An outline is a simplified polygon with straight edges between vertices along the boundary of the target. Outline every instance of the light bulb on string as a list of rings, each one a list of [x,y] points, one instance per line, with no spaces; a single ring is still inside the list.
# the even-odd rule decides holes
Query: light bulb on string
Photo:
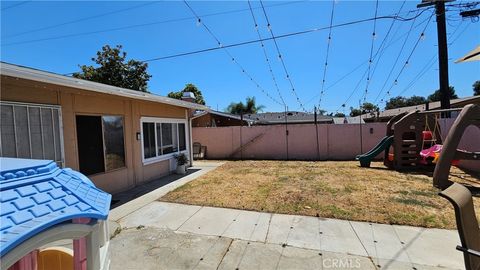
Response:
[[[199,27],[202,23],[200,18],[198,18],[196,22],[196,26]]]

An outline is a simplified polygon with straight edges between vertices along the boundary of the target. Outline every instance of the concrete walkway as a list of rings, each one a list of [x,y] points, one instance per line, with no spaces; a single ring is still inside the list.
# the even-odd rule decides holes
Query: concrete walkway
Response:
[[[200,162],[194,162],[193,166],[187,169],[189,171],[186,176],[181,176],[173,174],[150,182],[143,185],[118,194],[113,195],[113,200],[118,200],[121,205],[112,209],[109,214],[109,219],[115,221],[129,214],[151,202],[156,200],[171,191],[207,173],[225,163],[223,162],[216,162],[202,161]],[[160,186],[157,188],[151,188],[156,186]]]
[[[112,264],[110,269],[317,269],[463,269],[463,256],[454,248],[459,242],[457,231],[369,223],[301,216],[275,214],[229,209],[176,204],[155,201],[169,191],[220,165],[221,164],[200,164],[200,170],[176,182],[171,183],[114,209],[109,217],[122,227],[122,231],[111,240],[110,248]]]

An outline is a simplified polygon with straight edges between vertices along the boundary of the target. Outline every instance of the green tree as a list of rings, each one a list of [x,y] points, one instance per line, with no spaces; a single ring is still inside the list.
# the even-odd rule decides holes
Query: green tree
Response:
[[[127,53],[122,51],[122,46],[118,45],[113,48],[108,45],[104,45],[102,50],[97,52],[96,57],[91,58],[98,66],[98,67],[83,65],[79,65],[81,72],[74,73],[72,77],[93,81],[110,85],[144,92],[148,92],[148,88],[147,83],[152,76],[147,73],[148,64],[143,62],[131,59],[127,61],[126,59]]]
[[[345,114],[343,113],[337,112],[339,113],[336,113],[332,116],[337,117],[345,117]]]
[[[362,114],[362,111],[360,109],[356,108],[350,107],[350,114],[348,114],[352,117],[358,116]]]
[[[473,95],[475,96],[480,95],[480,80],[478,80],[472,85],[473,89]]]
[[[362,114],[368,114],[366,113],[373,114],[379,111],[379,107],[373,104],[368,102],[364,102],[361,106],[361,109],[350,107],[350,116],[354,117]]]
[[[256,102],[255,97],[247,97],[246,99],[246,103],[241,102],[235,103],[237,102],[232,102],[226,109],[225,111],[229,113],[234,114],[240,115],[241,114],[254,114],[262,111],[265,107],[266,106],[261,105],[257,105]]]
[[[411,97],[406,99],[406,105],[408,106],[412,106],[424,104],[428,101],[427,100],[425,97],[419,96],[415,96],[415,95]]]
[[[440,101],[441,99],[440,94],[440,90],[436,90],[433,94],[429,95],[427,99],[428,99],[429,102]],[[455,90],[453,86],[449,86],[450,99],[457,99],[458,97],[455,92]]]
[[[362,114],[369,113],[374,113],[379,111],[379,107],[371,103],[367,102],[366,102],[361,105],[362,110]]]
[[[389,99],[386,103],[385,109],[387,110],[389,109],[402,108],[400,107],[413,106],[423,104],[427,102],[427,99],[421,96],[417,96],[413,96],[408,98],[401,96],[394,97]]]
[[[195,102],[198,104],[205,105],[206,103],[203,97],[202,92],[193,84],[189,83],[187,84],[186,84],[183,90],[176,92],[169,92],[167,96],[171,98],[180,99],[183,95],[184,92],[192,92],[195,96]]]
[[[407,102],[406,98],[401,96],[397,96],[397,97],[390,98],[386,103],[385,109],[387,110],[397,108],[403,107],[407,106]]]

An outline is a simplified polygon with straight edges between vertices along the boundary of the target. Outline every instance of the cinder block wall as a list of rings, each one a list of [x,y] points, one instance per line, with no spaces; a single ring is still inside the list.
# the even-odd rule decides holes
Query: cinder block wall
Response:
[[[365,124],[346,124],[339,125],[327,124],[321,124],[317,125],[318,135],[318,141],[314,124],[288,125],[288,159],[295,160],[354,160],[356,155],[369,151],[373,147],[385,136],[386,123],[369,123]],[[271,159],[283,160],[287,159],[287,148],[286,129],[285,125],[271,125],[273,126],[229,127],[205,128],[201,127],[193,128],[193,141],[207,146],[207,159]],[[480,129],[472,126],[467,129],[462,138],[459,148],[470,151],[480,151]],[[441,119],[440,124],[443,139],[445,139],[448,132],[455,119]],[[460,167],[480,172],[480,161],[461,161]],[[253,139],[256,140],[245,147],[243,151],[235,151],[240,148],[241,142],[245,145]],[[384,154],[380,154],[377,158],[382,158]],[[362,131],[362,137],[359,136]]]
[[[340,125],[326,124],[320,124],[316,126],[312,124],[288,125],[287,129],[284,125],[241,127],[193,128],[193,141],[207,146],[207,158],[212,159],[236,159],[240,158],[249,159],[287,159],[288,151],[288,159],[299,160],[353,160],[359,154],[369,150],[378,143],[385,134],[386,123],[370,123],[368,124],[345,124]],[[242,151],[237,151],[241,144],[246,145]],[[288,144],[285,134],[288,127]],[[316,128],[318,132],[318,141],[317,137]]]

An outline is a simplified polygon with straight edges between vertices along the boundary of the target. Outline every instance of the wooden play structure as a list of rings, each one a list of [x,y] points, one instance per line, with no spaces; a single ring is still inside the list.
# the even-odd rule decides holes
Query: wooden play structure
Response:
[[[433,168],[432,164],[437,160],[441,149],[442,139],[439,121],[442,110],[437,110],[433,111],[416,111],[408,113],[403,113],[395,116],[387,123],[386,132],[386,136],[370,151],[357,157],[362,167],[369,167],[372,160],[383,151],[384,153],[384,165],[389,168],[400,171],[411,170],[415,170],[421,168]]]
[[[46,160],[21,159],[11,158],[0,158],[0,209],[1,213],[0,232],[2,236],[0,248],[1,264],[0,269],[19,270],[61,269],[90,270],[109,269],[109,259],[108,252],[109,240],[108,227],[106,223],[110,207],[111,195],[96,188],[92,182],[81,173],[68,169],[60,169],[55,162]],[[53,242],[66,239],[72,241],[73,250],[54,246]]]
[[[468,126],[472,125],[480,128],[480,105],[470,104],[462,108],[433,110],[429,111],[418,111],[396,115],[387,123],[386,132],[386,136],[370,151],[356,157],[362,167],[369,167],[371,161],[383,151],[384,153],[384,165],[389,168],[399,171],[408,171],[420,169],[435,170],[434,182],[436,186],[443,189],[452,184],[447,180],[451,164],[455,165],[461,160],[480,160],[480,152],[470,152],[462,150],[457,150],[458,145],[465,130]],[[443,113],[459,113],[445,141],[443,140],[439,122]]]
[[[439,158],[434,171],[433,180],[434,186],[443,190],[449,187],[452,183],[448,178],[453,160],[476,160],[480,161],[480,152],[471,152],[457,149],[463,134],[468,126],[474,126],[480,129],[480,105],[471,104],[464,107],[453,124],[445,140],[443,147],[441,156]],[[472,189],[479,189],[474,187],[469,187]]]
[[[404,170],[413,170],[431,164],[424,159],[420,154],[422,150],[430,148],[436,145],[442,145],[441,131],[438,121],[440,118],[440,111],[417,111],[406,114],[401,114],[394,117],[387,123],[387,136],[393,136],[393,142],[391,148],[385,149],[385,154],[384,165],[388,167],[399,171]]]

